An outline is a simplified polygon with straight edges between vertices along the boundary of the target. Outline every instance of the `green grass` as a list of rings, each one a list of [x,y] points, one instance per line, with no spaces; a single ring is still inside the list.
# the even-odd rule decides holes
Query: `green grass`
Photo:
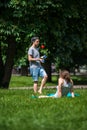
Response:
[[[72,98],[68,98],[64,97],[59,99],[49,99],[47,98],[45,99],[31,98],[31,96],[33,92],[33,90],[13,90],[7,89],[9,90],[4,90],[0,89],[0,130],[36,130],[34,129],[40,130],[44,130],[48,129],[53,130],[86,130],[87,128],[87,90],[85,89],[75,89],[75,92],[80,94],[80,96],[78,97]],[[52,93],[56,91],[53,89],[45,89],[43,94]]]
[[[11,78],[10,85],[8,86],[13,87],[30,87],[28,86],[32,87],[33,85],[33,81],[31,76],[12,76]],[[57,77],[55,76],[52,77],[53,82],[52,83],[48,83],[45,85],[49,86],[52,86],[57,85]],[[39,78],[39,86],[40,84],[41,78]]]
[[[33,84],[32,78],[27,76],[12,76],[11,78],[10,85],[8,86],[13,87],[26,87],[34,85]]]
[[[87,90],[85,89],[75,89],[75,92],[81,95],[79,97],[71,98],[64,97],[59,99],[55,99],[47,98],[44,99],[32,98],[33,89],[31,90],[15,90],[10,89],[6,90],[0,89],[0,130],[20,130],[18,129],[25,130],[36,130],[34,129],[40,130],[44,130],[48,129],[53,130],[86,130],[87,128]],[[33,82],[31,77],[23,76],[12,76],[11,79],[10,84],[10,88],[13,87],[28,87],[33,86]],[[72,76],[72,80],[73,79],[75,84],[87,84],[87,78],[83,76]],[[45,85],[50,86],[56,86],[58,77],[56,76],[52,76],[52,83],[48,83]],[[53,89],[44,89],[43,92],[43,94],[53,93],[57,90]],[[39,85],[40,83],[40,82],[41,78],[39,81]]]
[[[26,87],[33,86],[33,82],[31,77],[29,76],[12,76],[11,79],[10,83],[10,87]],[[74,84],[79,85],[79,84],[82,85],[87,84],[87,76],[72,76],[72,78],[74,82]],[[57,86],[58,78],[58,76],[52,76],[52,82],[51,83],[47,82],[46,86]],[[42,79],[39,79],[39,85],[41,80]]]
[[[74,82],[74,84],[79,85],[87,85],[87,75],[81,75],[77,76],[72,76],[72,78]]]

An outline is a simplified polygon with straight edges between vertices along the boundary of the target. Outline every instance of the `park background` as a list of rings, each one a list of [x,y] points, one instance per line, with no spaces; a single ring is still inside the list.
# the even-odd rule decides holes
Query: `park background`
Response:
[[[0,89],[0,122],[0,129],[5,130],[11,129],[15,130],[20,128],[24,130],[29,129],[48,129],[71,130],[75,129],[80,130],[85,130],[87,127],[87,98],[86,89],[81,85],[87,86],[87,1],[85,0],[28,0],[1,0],[0,3]],[[31,44],[31,36],[40,36],[40,44],[39,49],[41,55],[47,55],[47,59],[43,65],[46,70],[48,75],[48,79],[47,86],[52,86],[56,87],[57,83],[58,76],[61,69],[65,69],[69,70],[71,74],[75,84],[80,86],[80,89],[76,88],[75,91],[81,95],[74,99],[68,98],[64,98],[56,100],[54,99],[32,99],[31,97],[33,90],[28,87],[32,87],[33,82],[29,73],[29,64],[27,59],[27,55],[28,49]],[[46,89],[47,87],[44,90],[44,94],[55,92],[55,88]],[[55,73],[52,72],[52,65],[56,66],[55,67]],[[29,88],[27,89],[17,89],[25,87]],[[17,70],[15,74],[14,76],[14,70]]]

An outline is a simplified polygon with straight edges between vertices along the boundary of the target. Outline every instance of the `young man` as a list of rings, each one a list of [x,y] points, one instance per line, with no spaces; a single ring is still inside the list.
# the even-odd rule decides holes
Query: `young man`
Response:
[[[41,67],[41,63],[43,59],[41,57],[40,59],[40,54],[37,47],[38,47],[39,43],[39,37],[32,37],[31,40],[32,45],[31,46],[28,51],[28,60],[30,63],[30,74],[31,74],[34,81],[34,91],[36,94],[38,87],[38,82],[39,76],[43,78],[42,79],[40,87],[38,91],[41,95],[42,91],[42,89],[44,86],[46,82],[48,77],[46,72],[42,66]]]

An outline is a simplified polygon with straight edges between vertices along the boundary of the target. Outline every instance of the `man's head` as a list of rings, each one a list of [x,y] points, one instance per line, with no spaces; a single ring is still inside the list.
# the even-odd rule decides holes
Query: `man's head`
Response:
[[[36,46],[38,46],[39,42],[39,37],[32,37],[31,39],[31,43],[35,45]]]

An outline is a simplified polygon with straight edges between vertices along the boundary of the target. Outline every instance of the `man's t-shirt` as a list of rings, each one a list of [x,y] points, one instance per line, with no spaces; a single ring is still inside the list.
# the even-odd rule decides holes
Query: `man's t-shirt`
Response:
[[[30,55],[34,58],[40,58],[40,54],[39,53],[38,48],[30,47],[28,51],[28,55]],[[41,66],[40,61],[30,61],[30,67],[40,67]]]

